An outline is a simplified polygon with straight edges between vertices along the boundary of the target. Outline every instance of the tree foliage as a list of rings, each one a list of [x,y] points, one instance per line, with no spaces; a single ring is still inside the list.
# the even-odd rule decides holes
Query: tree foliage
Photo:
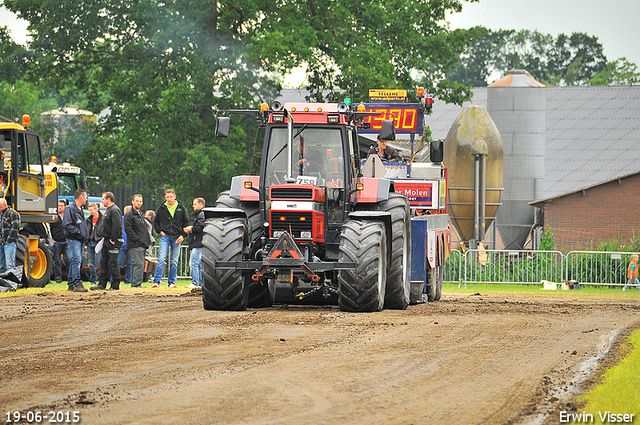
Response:
[[[197,195],[212,199],[217,192],[228,187],[231,176],[248,171],[259,142],[252,122],[234,121],[236,128],[228,140],[213,139],[214,110],[256,107],[259,101],[276,98],[282,74],[299,65],[305,65],[309,71],[308,86],[312,100],[338,100],[343,89],[355,100],[365,100],[369,88],[412,88],[419,83],[441,98],[460,103],[470,96],[463,84],[445,81],[445,70],[454,66],[467,41],[457,32],[450,33],[442,23],[447,11],[461,11],[462,0],[408,0],[340,2],[333,0],[252,0],[219,2],[212,0],[87,0],[79,3],[53,0],[4,0],[4,6],[30,23],[31,79],[58,90],[61,104],[70,104],[80,95],[86,100],[80,107],[102,113],[96,138],[79,157],[80,164],[109,184],[125,185],[143,178],[157,199],[166,185],[176,188],[183,199]]]
[[[607,63],[603,70],[591,78],[588,82],[589,85],[623,85],[640,84],[640,73],[637,65],[628,61],[624,57],[612,62]]]
[[[0,56],[0,81],[6,82],[12,84],[18,80],[23,78],[26,68],[29,56],[29,54],[25,47],[18,44],[13,41],[6,26],[0,26],[0,52],[3,52]]]
[[[605,68],[607,62],[602,46],[597,38],[583,33],[574,33],[569,36],[560,33],[557,37],[536,31],[522,30],[523,31],[505,30],[493,31],[483,27],[475,27],[467,31],[469,46],[459,65],[451,68],[447,73],[447,77],[457,82],[467,82],[475,86],[485,86],[491,75],[504,76],[511,69],[525,69],[535,78],[548,85],[584,85]]]

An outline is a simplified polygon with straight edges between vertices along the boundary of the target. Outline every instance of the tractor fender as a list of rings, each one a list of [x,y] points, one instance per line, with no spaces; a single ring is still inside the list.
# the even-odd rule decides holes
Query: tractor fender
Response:
[[[245,202],[255,201],[259,201],[259,194],[258,189],[260,180],[259,176],[243,175],[234,177],[233,176],[229,194],[230,198]],[[252,184],[252,188],[249,189],[245,188],[245,182],[249,180]]]
[[[393,236],[392,231],[392,217],[390,212],[384,211],[354,211],[349,214],[348,218],[353,220],[372,221],[378,221],[383,223],[385,227],[386,238],[387,248],[387,259],[389,263],[391,261]]]
[[[202,209],[205,215],[205,219],[224,218],[241,218],[246,220],[247,218],[246,212],[244,210],[237,208],[224,208],[210,207],[206,207]]]
[[[364,188],[362,191],[357,192],[357,198],[356,202],[359,204],[372,203],[376,203],[388,200],[390,192],[395,192],[395,186],[393,181],[385,178],[361,178]]]

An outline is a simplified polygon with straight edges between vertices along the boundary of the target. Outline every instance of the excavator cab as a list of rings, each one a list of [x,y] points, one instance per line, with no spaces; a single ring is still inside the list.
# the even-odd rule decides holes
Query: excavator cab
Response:
[[[22,124],[6,119],[0,119],[0,148],[3,161],[3,167],[0,173],[0,196],[4,197],[9,205],[20,214],[23,227],[20,232],[21,236],[17,243],[16,264],[24,264],[24,270],[30,286],[42,287],[48,283],[51,271],[51,255],[47,246],[46,229],[42,224],[54,222],[57,218],[57,178],[55,172],[45,172],[42,151],[42,144],[40,136],[28,128],[30,120],[27,116],[23,116]]]

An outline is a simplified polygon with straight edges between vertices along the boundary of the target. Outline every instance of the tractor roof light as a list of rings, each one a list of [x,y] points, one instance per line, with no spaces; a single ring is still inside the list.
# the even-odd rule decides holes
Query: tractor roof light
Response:
[[[433,99],[430,97],[426,97],[425,100],[425,107],[427,110],[431,110],[433,106]]]
[[[263,102],[260,106],[260,112],[264,112],[269,110],[269,105],[265,102]]]
[[[279,114],[274,113],[273,115],[272,113],[272,118],[273,122],[278,123],[283,123],[284,121],[284,114],[277,113]]]
[[[28,114],[24,114],[22,117],[22,124],[24,127],[28,127],[30,125],[31,121],[30,117]]]
[[[327,120],[329,124],[338,124],[339,122],[339,115],[328,115]]]
[[[366,108],[364,104],[362,103],[360,103],[357,108],[357,112],[365,112],[366,110]]]
[[[416,93],[416,97],[420,99],[424,97],[425,96],[425,92],[424,87],[417,87]]]

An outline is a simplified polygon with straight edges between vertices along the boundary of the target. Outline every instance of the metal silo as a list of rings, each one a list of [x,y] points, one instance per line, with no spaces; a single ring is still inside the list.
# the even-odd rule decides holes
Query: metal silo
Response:
[[[546,86],[535,79],[525,70],[511,70],[505,78],[489,86],[488,91],[487,108],[501,134],[504,153],[504,190],[501,206],[496,215],[497,228],[506,249],[522,249],[535,219],[535,209],[527,203],[544,197],[545,183],[545,156]]]
[[[503,148],[500,134],[498,129],[487,111],[483,106],[464,106],[461,112],[452,125],[445,140],[445,162],[449,170],[448,179],[449,208],[452,221],[456,227],[461,238],[465,241],[470,241],[474,238],[475,198],[475,173],[474,166],[475,156],[484,151],[486,157],[485,164],[486,168],[485,189],[486,207],[484,212],[478,211],[485,219],[485,229],[480,226],[480,240],[484,240],[484,230],[492,224],[500,200],[503,183]]]

